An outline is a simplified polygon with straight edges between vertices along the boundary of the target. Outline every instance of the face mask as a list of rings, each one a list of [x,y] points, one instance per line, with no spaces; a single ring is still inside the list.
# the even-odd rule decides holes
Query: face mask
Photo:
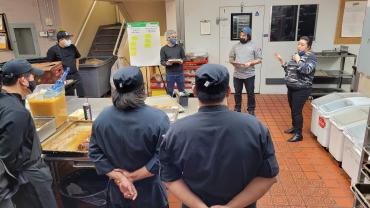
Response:
[[[72,40],[68,39],[69,40],[65,40],[65,45],[64,43],[65,47],[67,47],[71,46],[72,42]]]
[[[240,41],[240,43],[244,44],[248,42],[249,41],[243,38],[241,38]]]
[[[170,41],[171,44],[174,45],[177,43],[177,39],[175,38],[171,38]]]
[[[305,52],[303,51],[299,51],[298,54],[300,56],[304,56],[305,54]]]
[[[32,92],[35,90],[36,86],[36,81],[35,80],[33,81],[28,81],[29,83],[28,89]]]

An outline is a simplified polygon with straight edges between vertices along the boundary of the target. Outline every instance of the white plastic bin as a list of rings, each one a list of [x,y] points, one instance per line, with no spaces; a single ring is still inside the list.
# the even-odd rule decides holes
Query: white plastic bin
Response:
[[[365,135],[365,134],[367,123],[366,121],[361,121],[363,122],[359,122],[347,127],[343,130],[343,134],[345,135],[343,153],[342,167],[352,180],[352,184],[356,181],[359,169],[361,153],[362,148]]]
[[[364,97],[353,97],[351,98],[343,98],[323,105],[319,107],[319,126],[317,134],[317,139],[322,146],[327,147],[329,146],[330,132],[330,120],[329,120],[331,116],[338,112],[358,106],[370,106],[370,98]]]
[[[330,119],[330,123],[331,127],[330,128],[329,151],[337,161],[342,161],[343,151],[344,138],[343,129],[347,126],[352,125],[357,122],[366,121],[368,116],[370,107],[361,106],[359,107],[353,107],[353,108],[341,111],[333,115]]]
[[[315,99],[311,102],[312,108],[311,127],[311,131],[316,137],[319,126],[319,115],[318,111],[319,107],[323,105],[342,98],[353,97],[362,97],[364,96],[357,92],[353,93],[332,93]]]

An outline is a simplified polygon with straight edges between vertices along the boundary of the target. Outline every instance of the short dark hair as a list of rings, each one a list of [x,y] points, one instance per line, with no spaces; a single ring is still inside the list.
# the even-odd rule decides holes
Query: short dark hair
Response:
[[[26,77],[26,78],[30,76],[32,74],[30,73],[23,73],[25,74],[16,75],[12,77],[9,77],[9,78],[3,75],[1,76],[3,76],[2,79],[2,85],[5,86],[10,86],[15,85],[18,79],[22,77]]]
[[[202,90],[199,86],[196,85],[197,96],[199,100],[200,101],[205,104],[214,104],[222,102],[224,99],[226,97],[228,88],[223,89],[216,93],[211,93],[203,91]]]
[[[312,40],[312,39],[307,36],[301,36],[299,40],[305,40],[306,41],[309,48],[311,49],[313,41]]]

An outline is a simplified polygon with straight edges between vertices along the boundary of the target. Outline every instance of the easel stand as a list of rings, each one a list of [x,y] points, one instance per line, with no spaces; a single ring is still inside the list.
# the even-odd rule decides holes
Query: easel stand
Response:
[[[148,97],[151,92],[151,78],[152,74],[151,72],[156,70],[157,68],[159,72],[159,73],[165,89],[166,93],[168,92],[166,83],[165,81],[159,65],[155,66],[145,66],[140,68],[143,70],[145,70],[145,78],[146,82],[145,86]]]

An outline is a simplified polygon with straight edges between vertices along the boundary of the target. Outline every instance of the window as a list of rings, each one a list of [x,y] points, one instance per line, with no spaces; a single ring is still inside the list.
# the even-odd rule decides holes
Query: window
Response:
[[[270,41],[296,41],[302,36],[308,36],[314,40],[315,36],[316,22],[318,5],[314,4],[310,5],[295,5],[273,6],[272,9],[271,30],[270,37]]]
[[[317,14],[317,5],[301,5],[299,11],[299,18],[297,35],[297,39],[298,39],[302,36],[307,36],[313,40],[315,39],[316,20]]]
[[[231,40],[239,40],[239,34],[242,28],[246,27],[247,26],[251,28],[252,30],[252,13],[234,13],[232,14],[231,15]]]

